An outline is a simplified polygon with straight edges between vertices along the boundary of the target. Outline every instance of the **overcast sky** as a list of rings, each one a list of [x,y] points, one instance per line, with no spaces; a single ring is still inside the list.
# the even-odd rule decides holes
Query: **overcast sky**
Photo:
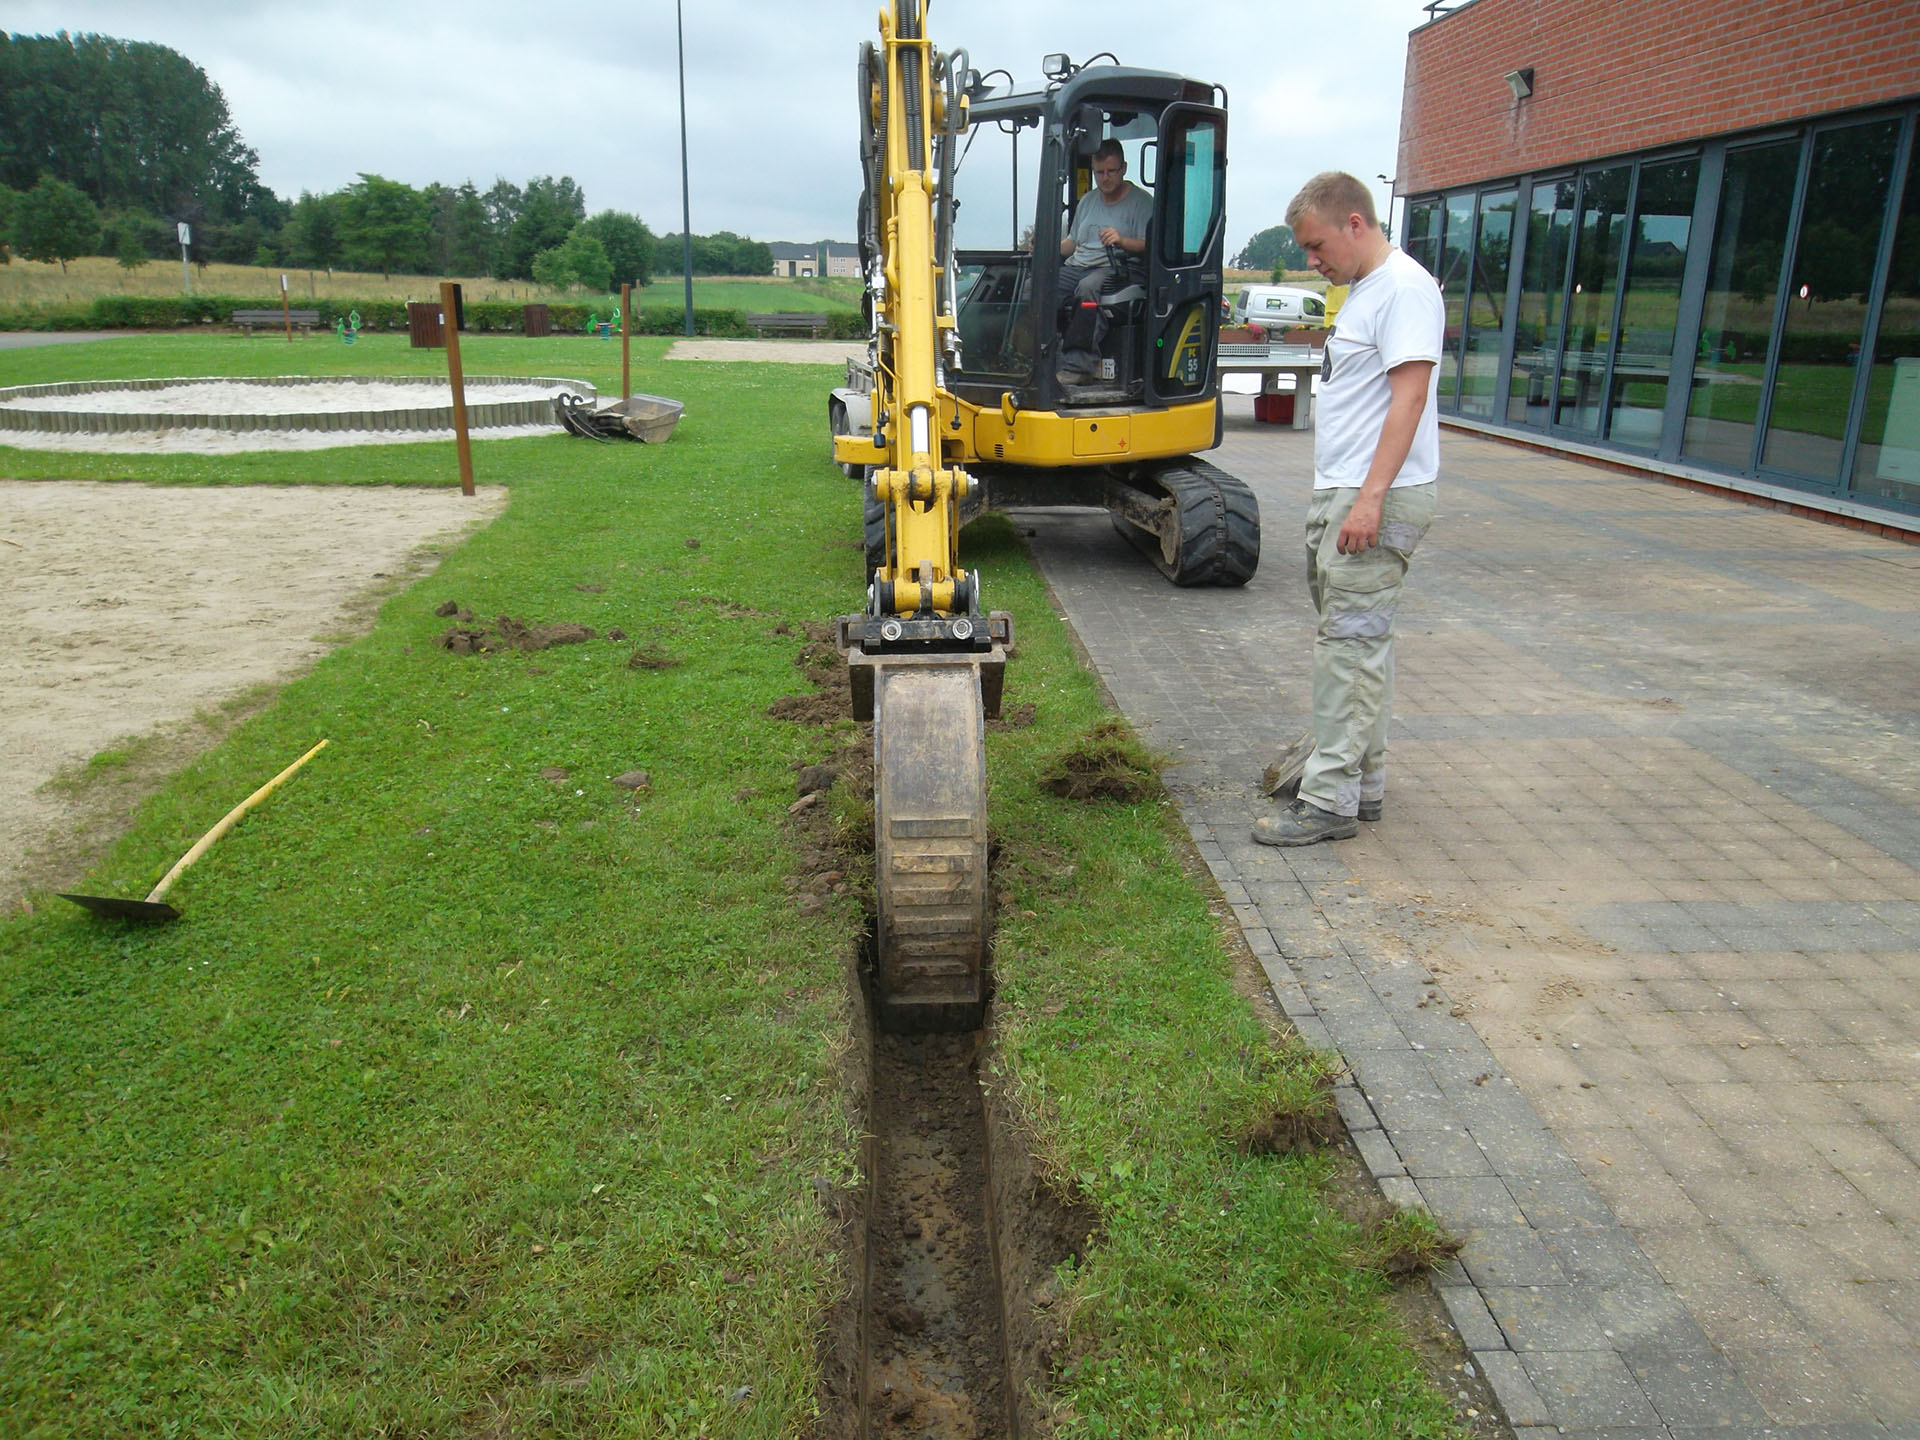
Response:
[[[363,170],[417,185],[569,174],[583,187],[590,208],[636,212],[657,232],[679,231],[681,213],[674,5],[668,0],[531,4],[516,0],[10,0],[3,23],[15,33],[94,32],[169,45],[202,67],[224,93],[238,129],[259,155],[261,180],[285,197],[343,188]],[[1049,50],[1083,59],[1104,48],[1134,67],[1173,70],[1226,86],[1230,96],[1228,253],[1283,216],[1287,198],[1316,170],[1344,168],[1370,182],[1394,169],[1407,34],[1425,19],[1421,0],[1346,0],[1334,7],[1273,0],[1081,0],[1044,6],[1025,0],[932,0],[927,32],[942,51],[965,46],[978,69],[1009,68],[1026,89]],[[692,225],[699,234],[727,228],[763,240],[851,239],[858,188],[853,64],[859,42],[874,37],[878,0],[685,0]]]

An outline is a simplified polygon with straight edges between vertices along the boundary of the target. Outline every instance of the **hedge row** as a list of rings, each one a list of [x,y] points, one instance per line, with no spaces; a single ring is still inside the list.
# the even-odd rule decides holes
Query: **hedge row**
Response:
[[[226,325],[232,312],[241,309],[280,309],[278,296],[265,300],[209,295],[157,296],[101,296],[89,302],[23,306],[0,309],[0,330],[162,329],[196,325]],[[321,324],[329,328],[355,310],[365,331],[406,331],[406,301],[382,299],[357,300],[303,300],[292,308],[318,311]],[[516,334],[523,329],[524,305],[510,302],[476,302],[465,305],[467,332]],[[695,307],[695,332],[708,337],[745,337],[755,334],[740,309]],[[548,304],[549,319],[555,333],[585,333],[590,317],[605,319],[611,305],[562,302]],[[644,306],[635,312],[633,332],[646,335],[677,335],[684,332],[682,307]],[[829,312],[827,338],[858,339],[866,337],[865,321],[857,311]]]

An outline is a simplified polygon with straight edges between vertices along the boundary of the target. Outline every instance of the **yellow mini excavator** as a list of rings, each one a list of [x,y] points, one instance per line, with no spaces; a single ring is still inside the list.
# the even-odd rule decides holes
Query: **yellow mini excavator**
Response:
[[[875,1010],[889,1028],[969,1028],[979,1024],[985,1000],[986,907],[985,716],[998,713],[1012,617],[982,610],[980,577],[959,564],[960,525],[989,505],[1105,505],[1117,526],[1176,585],[1244,585],[1259,562],[1259,509],[1248,488],[1193,454],[1219,444],[1221,422],[1214,353],[1220,317],[1226,122],[1224,91],[1178,75],[1047,57],[1044,89],[990,88],[961,51],[939,54],[925,37],[926,0],[886,0],[879,43],[862,45],[857,69],[863,190],[857,221],[872,340],[828,401],[836,461],[866,484],[867,610],[840,619],[837,638],[849,661],[856,716],[875,721],[877,925]],[[1073,206],[1093,188],[1094,151],[1116,141],[1153,212],[1142,254],[1111,250],[1098,294],[1075,293],[1059,283]],[[956,174],[981,134],[1011,138],[1011,208],[1006,248],[959,249]],[[1020,138],[1035,131],[1039,158],[1027,167],[1032,210],[1020,186]]]

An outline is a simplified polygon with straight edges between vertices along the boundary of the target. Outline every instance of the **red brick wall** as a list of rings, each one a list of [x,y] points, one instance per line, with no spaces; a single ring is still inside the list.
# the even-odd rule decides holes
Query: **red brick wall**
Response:
[[[1414,32],[1407,54],[1396,191],[1409,194],[1920,95],[1920,0],[1486,0],[1475,2]],[[1503,76],[1528,65],[1535,69],[1533,96],[1515,103]]]

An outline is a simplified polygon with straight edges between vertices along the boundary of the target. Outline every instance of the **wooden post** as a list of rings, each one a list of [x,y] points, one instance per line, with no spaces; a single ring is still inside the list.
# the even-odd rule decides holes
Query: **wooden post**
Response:
[[[452,393],[452,406],[462,495],[474,496],[475,489],[464,393],[464,380],[459,347],[458,316],[458,285],[443,281],[440,286],[442,310],[442,325],[446,348]]]
[[[293,333],[291,328],[288,292],[288,276],[283,272],[280,277],[282,293],[283,317],[287,339],[290,344],[293,340]]]
[[[622,397],[623,401],[631,397],[630,376],[631,288],[631,283],[623,283],[621,291],[622,337]]]

